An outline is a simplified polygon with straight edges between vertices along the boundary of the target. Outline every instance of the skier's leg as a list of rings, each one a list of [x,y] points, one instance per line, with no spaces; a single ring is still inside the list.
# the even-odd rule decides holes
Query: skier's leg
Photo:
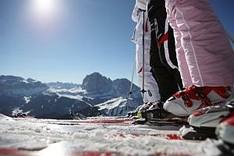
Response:
[[[149,49],[145,49],[146,53],[145,54],[145,61],[144,72],[145,77],[144,88],[145,92],[146,90],[143,101],[144,103],[160,101],[160,96],[157,82],[155,80],[151,72],[151,67],[149,61],[150,61],[149,54]],[[137,64],[137,71],[138,79],[140,86],[142,83],[142,63],[142,52],[141,47],[137,46],[137,54],[136,58]]]
[[[165,7],[164,0],[151,0],[148,6],[149,18],[151,25],[151,64],[153,73],[155,78],[158,83],[161,96],[161,101],[165,101],[167,99],[177,91],[178,91],[178,86],[176,81],[174,77],[170,65],[169,67],[166,60],[164,46],[158,46],[158,39],[163,37],[165,30],[166,12]]]
[[[133,21],[137,23],[136,24],[135,30],[132,37],[132,41],[136,44],[136,66],[139,84],[141,88],[143,99],[144,104],[135,111],[133,112],[137,112],[139,109],[144,108],[149,104],[147,103],[153,103],[157,102],[161,100],[161,97],[159,93],[158,85],[153,76],[151,72],[150,59],[150,37],[150,28],[148,18],[147,19],[148,14],[145,10],[146,10],[146,3],[141,1],[136,1],[136,4],[133,11],[132,16]]]
[[[145,50],[145,71],[144,69],[145,75],[145,91],[146,91],[145,93],[148,99],[148,102],[153,102],[151,103],[161,101],[161,97],[159,92],[159,88],[158,84],[153,76],[152,72],[151,72],[152,67],[150,65],[150,49],[146,49],[148,50]]]
[[[187,62],[185,57],[185,53],[182,47],[181,42],[181,35],[176,26],[176,25],[173,27],[175,40],[176,50],[178,65],[178,66],[180,73],[184,89],[185,88],[186,88],[192,85],[192,81],[189,71]]]
[[[187,63],[193,86],[188,88],[182,92],[176,94],[165,103],[164,108],[169,111],[177,115],[188,115],[197,109],[211,105],[221,105],[232,98],[233,90],[231,86],[234,84],[234,54],[229,41],[223,28],[209,4],[208,0],[198,0],[194,1],[188,0],[166,0],[166,4],[169,21],[175,32],[175,38],[181,38],[180,43],[182,45],[176,45],[177,49],[181,46]],[[183,64],[179,62],[182,77],[186,71],[182,70]]]
[[[138,83],[142,91],[143,88],[142,87],[142,69],[143,65],[142,58],[142,50],[141,50],[142,48],[138,45],[136,43],[136,70],[138,79]],[[143,96],[142,94],[143,99],[143,103],[147,103],[148,101],[147,96]]]
[[[161,96],[161,101],[165,102],[165,101],[177,91],[178,91],[178,87],[176,83],[175,82],[174,78],[172,75],[162,63],[160,59],[160,58],[157,45],[156,45],[157,43],[155,38],[156,36],[153,29],[151,37],[151,49],[150,51],[151,55],[150,59],[150,63],[152,67],[152,71],[157,82],[159,87],[159,91]]]
[[[156,39],[158,40],[153,44],[158,44],[159,51],[158,49],[158,51],[160,60],[162,64],[168,71],[172,76],[171,81],[175,81],[181,90],[183,87],[181,77],[179,72],[178,69],[176,54],[175,49],[175,44],[173,32],[172,28],[170,27],[166,18],[166,10],[164,5],[164,0],[159,0],[163,3],[162,4],[158,3],[160,1],[151,1],[152,5],[155,5],[152,7],[149,6],[149,10],[150,14],[149,18],[151,21],[151,23],[155,22],[155,26],[157,27]],[[177,89],[176,88],[175,92],[179,90]],[[157,9],[157,10],[154,9],[158,8]]]
[[[228,86],[234,84],[234,64],[234,54],[229,41],[227,35],[218,19],[215,14],[208,1],[209,0],[198,0],[194,1],[188,0],[166,0],[166,4],[169,22],[170,22],[173,28],[173,30],[175,26],[178,29],[174,31],[179,31],[181,36],[182,45],[181,45],[185,52],[185,54],[193,84],[197,86]],[[183,69],[181,72],[183,73]]]
[[[178,88],[182,89],[183,87],[181,78],[180,73],[178,69],[176,53],[175,48],[175,41],[172,28],[169,25],[166,19],[164,19],[164,23],[160,22],[158,26],[162,28],[158,31],[159,40],[158,38],[159,46],[159,51],[160,59],[162,63],[172,75],[175,82],[178,86]],[[160,36],[159,36],[160,34],[164,34]],[[177,91],[179,90],[175,90],[175,92]],[[157,17],[160,18],[162,17]],[[159,25],[161,24],[161,26]]]
[[[166,61],[170,68],[173,76],[174,76],[175,80],[177,83],[180,89],[182,89],[184,87],[182,81],[181,75],[179,71],[177,59],[177,56],[175,46],[175,40],[173,30],[169,25],[168,34],[168,42],[167,40],[164,44],[164,47],[165,51],[169,51],[168,52],[164,54],[167,56],[166,59],[168,61]],[[169,53],[168,54],[168,55],[165,54]],[[168,25],[168,22],[167,23]]]

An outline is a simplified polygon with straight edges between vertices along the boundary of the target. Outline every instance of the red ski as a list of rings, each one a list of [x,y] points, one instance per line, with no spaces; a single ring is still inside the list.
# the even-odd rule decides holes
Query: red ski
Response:
[[[11,148],[0,148],[0,155],[3,156],[45,156],[49,155],[70,156],[124,156],[125,154],[120,152],[114,151],[71,151],[67,149],[65,149],[61,152],[59,154],[57,150],[42,149],[44,150],[35,151],[23,150]],[[172,155],[165,152],[156,152],[149,155],[156,156],[167,156]],[[183,153],[177,152],[179,153],[173,153],[173,156],[191,156],[191,155],[187,153]]]

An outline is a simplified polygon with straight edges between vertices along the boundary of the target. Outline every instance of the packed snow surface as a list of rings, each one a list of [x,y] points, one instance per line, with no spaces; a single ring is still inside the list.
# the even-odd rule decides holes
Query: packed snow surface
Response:
[[[25,151],[38,151],[42,155],[48,155],[48,150],[51,155],[67,155],[67,151],[71,152],[84,151],[108,151],[121,153],[123,155],[193,155],[197,156],[210,155],[218,155],[219,152],[214,145],[217,140],[212,140],[208,139],[204,141],[190,141],[179,138],[179,132],[177,127],[169,126],[162,127],[145,125],[134,125],[127,122],[120,124],[121,123],[113,124],[109,123],[104,124],[98,123],[80,123],[73,120],[36,119],[34,118],[11,118],[0,114],[0,149],[4,148],[12,148]]]

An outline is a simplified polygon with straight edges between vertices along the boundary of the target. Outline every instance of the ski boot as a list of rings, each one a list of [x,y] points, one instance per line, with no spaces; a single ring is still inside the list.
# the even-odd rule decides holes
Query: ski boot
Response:
[[[218,139],[220,140],[219,143],[220,144],[216,144],[216,148],[218,148],[222,155],[234,155],[234,101],[232,101],[227,104],[227,108],[230,112],[230,114],[220,122],[215,131],[216,134]]]
[[[137,119],[141,117],[138,116],[138,112],[141,111],[142,111],[149,108],[152,104],[149,102],[150,103],[145,103],[137,107],[135,110],[128,112],[127,117],[134,118],[132,119]]]
[[[172,126],[176,126],[185,125],[183,124],[187,123],[187,117],[185,120],[181,118],[177,117],[172,114],[168,112],[163,109],[163,103],[161,102],[157,102],[159,103],[152,103],[150,107],[148,109],[144,109],[137,112],[137,115],[138,119],[134,121],[134,124],[146,124],[146,123],[151,125],[160,126],[168,126],[168,125]]]
[[[142,112],[143,112],[148,109],[153,105],[155,105],[153,104],[157,102],[147,102],[149,103],[144,103],[144,104],[139,106],[133,111],[128,112],[128,113],[127,117],[131,117],[136,119],[141,118],[142,118],[141,113]]]
[[[221,121],[218,125],[215,132],[218,138],[222,140],[226,143],[232,145],[234,148],[234,102],[231,102],[227,104],[227,108],[230,112],[228,116],[221,120]]]
[[[143,111],[138,112],[138,116],[140,114],[141,117],[146,119],[147,120],[159,119],[163,119],[167,117],[170,113],[164,110],[163,107],[163,103],[161,102],[157,102],[159,103],[154,103],[147,109],[141,110]]]
[[[187,127],[185,126],[180,129],[180,132],[182,136],[184,139],[197,140],[204,140],[207,138],[212,138],[216,139],[217,137],[215,133],[216,128],[217,126],[222,120],[230,115],[230,110],[234,108],[229,104],[228,104],[224,106],[216,105],[218,106],[211,106],[200,109],[196,111],[192,114],[189,116],[188,121],[190,127]]]
[[[164,109],[163,108],[163,103],[158,103],[157,105],[153,105],[147,110],[146,111],[146,117],[145,117],[151,125],[162,126],[177,126],[187,125],[187,117],[179,117],[174,115],[169,112],[168,112]]]

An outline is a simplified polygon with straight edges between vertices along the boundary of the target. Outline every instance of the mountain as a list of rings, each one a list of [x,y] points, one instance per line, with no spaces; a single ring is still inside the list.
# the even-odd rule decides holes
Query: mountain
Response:
[[[123,97],[123,98],[127,99],[129,95],[129,89],[131,85],[131,83],[129,80],[125,79],[117,79],[113,81],[108,78],[107,78],[96,72],[86,76],[83,81],[81,85],[82,91],[83,89],[83,94],[81,94],[85,97],[90,97],[86,99],[91,103],[93,104],[102,103],[108,100],[119,97]],[[140,88],[135,85],[133,85],[133,93],[131,96],[137,101],[142,101],[141,95],[140,92]]]
[[[140,90],[137,86],[133,85],[133,92],[131,101],[128,97],[128,94],[131,83],[126,79],[117,79],[113,81],[96,72],[86,76],[83,80],[82,84],[55,82],[47,83],[45,84],[30,78],[28,80],[21,77],[13,76],[0,76],[0,113],[7,114],[5,115],[13,116],[18,113],[23,113],[40,118],[61,118],[65,119],[70,118],[72,113],[78,113],[87,116],[107,115],[109,116],[126,115],[128,111],[135,109],[138,105],[142,103],[142,99],[140,94]]]
[[[112,81],[108,78],[107,78],[96,72],[86,76],[83,80],[82,85],[81,84],[82,89],[86,90],[86,92],[98,94],[103,94],[107,93],[112,90]]]
[[[75,107],[79,107],[79,111],[87,115],[92,115],[94,114],[93,110],[93,106],[86,102],[57,95],[55,92],[50,92],[50,87],[38,81],[31,79],[25,79],[20,77],[12,76],[0,76],[0,112],[1,112],[7,115],[14,116],[18,112],[25,112],[30,115],[40,118],[70,118],[71,109]]]
[[[20,77],[12,76],[0,76],[0,95],[3,94],[14,96],[29,96],[35,94],[40,93],[47,90],[48,88],[48,86],[40,82],[29,78],[30,79],[26,79],[26,80]]]

